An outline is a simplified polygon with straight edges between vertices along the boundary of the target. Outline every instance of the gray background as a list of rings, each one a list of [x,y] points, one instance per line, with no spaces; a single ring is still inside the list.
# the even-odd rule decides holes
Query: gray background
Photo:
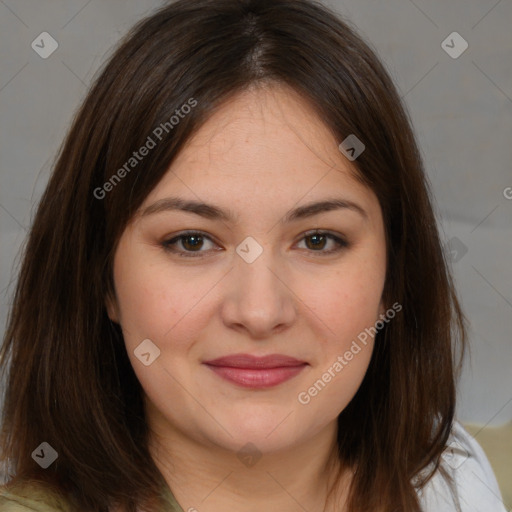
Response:
[[[512,169],[512,31],[512,2],[508,0],[453,0],[448,3],[441,0],[346,0],[332,0],[324,2],[354,23],[386,64],[408,106],[417,134],[433,189],[442,238],[449,248],[458,250],[451,265],[465,312],[471,324],[472,357],[467,362],[460,385],[459,420],[485,425],[500,425],[512,419],[512,273],[510,266],[512,251],[512,198]],[[73,114],[83,98],[98,66],[109,56],[112,47],[133,23],[163,3],[156,0],[0,0],[0,113],[1,119],[0,164],[0,331],[3,332],[15,276],[15,264],[38,200],[48,179],[57,150],[67,131]],[[43,31],[50,33],[60,46],[49,58],[43,60],[30,46]],[[443,50],[441,43],[455,30],[468,42],[469,48],[455,60]]]

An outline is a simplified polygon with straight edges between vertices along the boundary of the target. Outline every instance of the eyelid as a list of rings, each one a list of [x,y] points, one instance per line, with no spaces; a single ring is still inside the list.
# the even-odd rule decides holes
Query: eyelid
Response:
[[[334,240],[337,245],[335,249],[328,251],[321,251],[307,250],[307,252],[321,256],[327,256],[341,252],[343,249],[347,249],[350,245],[349,241],[347,240],[345,236],[325,229],[315,228],[317,229],[312,229],[305,232],[300,235],[300,239],[297,241],[299,242],[310,236],[317,235],[324,235],[333,240]]]
[[[165,238],[161,243],[161,244],[165,250],[173,254],[175,254],[181,257],[198,257],[210,252],[212,251],[190,251],[172,250],[170,245],[174,245],[182,239],[188,236],[197,235],[212,242],[216,244],[215,240],[209,235],[199,230],[185,230],[169,238]]]
[[[170,246],[174,245],[182,239],[188,236],[197,235],[216,244],[215,239],[206,233],[199,230],[185,230],[174,235],[170,238],[164,239],[161,244],[165,250],[171,253],[185,258],[190,257],[192,258],[201,256],[212,252],[211,250],[205,251],[190,251],[172,250]],[[310,236],[317,235],[324,235],[335,242],[338,246],[334,249],[329,251],[317,250],[319,251],[305,249],[306,252],[317,254],[320,256],[327,256],[333,254],[338,253],[344,249],[349,248],[350,244],[343,235],[327,230],[317,228],[301,233],[300,237],[294,245]],[[215,248],[214,252],[218,252]]]

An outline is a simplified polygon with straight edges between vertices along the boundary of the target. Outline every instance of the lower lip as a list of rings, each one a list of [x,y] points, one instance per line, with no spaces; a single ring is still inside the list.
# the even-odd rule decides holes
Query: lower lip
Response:
[[[301,372],[305,368],[306,364],[298,366],[260,369],[253,369],[215,366],[207,364],[215,373],[226,380],[246,388],[269,388],[280,384],[292,378]]]

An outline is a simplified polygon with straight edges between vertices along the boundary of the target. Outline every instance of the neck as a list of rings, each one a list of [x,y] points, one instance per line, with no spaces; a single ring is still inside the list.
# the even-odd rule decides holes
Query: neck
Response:
[[[263,510],[279,510],[283,512],[301,512],[308,510],[327,512],[334,509],[327,502],[328,493],[332,484],[340,489],[337,493],[338,502],[345,502],[345,490],[349,471],[342,470],[337,453],[337,424],[335,420],[314,436],[301,444],[277,451],[245,457],[214,444],[202,443],[173,428],[167,422],[153,422],[150,426],[150,452],[156,464],[184,511],[218,512],[228,510],[236,510],[240,512],[253,512]]]

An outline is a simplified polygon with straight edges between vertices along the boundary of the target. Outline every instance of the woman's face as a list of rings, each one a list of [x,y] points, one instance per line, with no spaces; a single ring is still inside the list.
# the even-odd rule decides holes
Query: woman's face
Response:
[[[250,442],[261,452],[283,449],[305,441],[336,425],[336,418],[354,396],[366,372],[373,347],[373,337],[361,334],[375,325],[385,308],[381,300],[385,280],[386,258],[383,219],[376,195],[354,178],[352,165],[340,151],[336,140],[308,104],[289,89],[276,86],[269,90],[253,89],[231,99],[191,138],[158,185],[153,189],[120,239],[114,260],[115,302],[108,302],[109,317],[121,325],[128,354],[145,393],[150,428],[161,436],[172,431],[202,444],[236,451]],[[327,201],[339,201],[338,206],[327,209],[320,204]],[[179,207],[194,202],[194,208]]]

